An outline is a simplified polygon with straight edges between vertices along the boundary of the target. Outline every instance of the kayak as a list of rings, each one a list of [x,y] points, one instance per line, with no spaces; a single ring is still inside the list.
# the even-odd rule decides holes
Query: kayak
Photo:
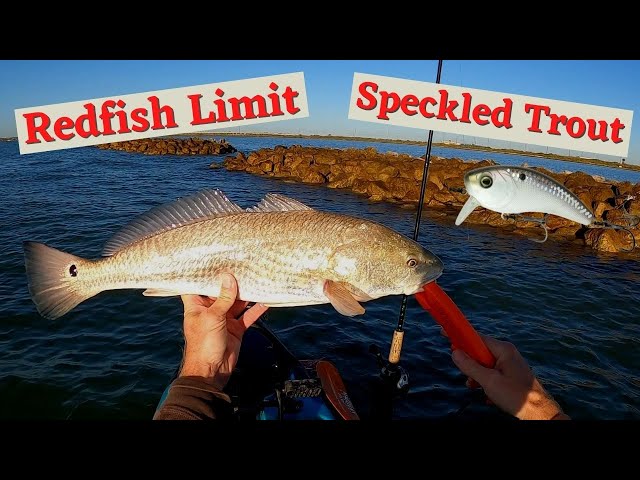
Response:
[[[261,318],[246,330],[243,338],[238,363],[225,389],[236,408],[236,417],[241,420],[359,420],[337,368],[330,362],[324,359],[310,360],[299,360],[286,348]],[[170,387],[166,387],[157,408],[165,401]]]

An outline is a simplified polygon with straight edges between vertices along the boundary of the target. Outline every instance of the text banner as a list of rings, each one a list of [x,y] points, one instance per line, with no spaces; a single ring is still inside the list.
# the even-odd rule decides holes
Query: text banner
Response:
[[[191,133],[247,125],[309,117],[304,77],[303,72],[133,94],[27,108],[16,109],[15,114],[20,153],[25,154],[130,140]]]
[[[355,73],[354,77],[348,118],[358,120],[515,142],[623,157],[628,155],[633,111],[578,103],[532,97],[375,75]]]

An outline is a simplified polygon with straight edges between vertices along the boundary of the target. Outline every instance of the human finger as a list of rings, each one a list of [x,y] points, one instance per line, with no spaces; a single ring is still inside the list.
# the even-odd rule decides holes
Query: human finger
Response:
[[[228,313],[231,317],[236,318],[243,312],[249,303],[248,301],[244,301],[236,300],[234,304],[232,306]]]
[[[254,305],[243,314],[239,319],[246,330],[248,328],[254,323],[267,311],[269,307],[259,303]]]
[[[237,295],[237,283],[235,279],[232,275],[225,273],[221,274],[221,286],[220,293],[214,303],[209,309],[210,312],[220,316],[225,317],[227,313],[235,303]]]
[[[496,371],[483,366],[468,355],[461,349],[455,349],[452,354],[452,358],[457,367],[465,374],[473,379],[481,385],[488,383],[492,375],[495,375]]]

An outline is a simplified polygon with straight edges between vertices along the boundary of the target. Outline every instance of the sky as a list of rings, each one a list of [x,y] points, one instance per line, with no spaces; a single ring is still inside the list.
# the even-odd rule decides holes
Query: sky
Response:
[[[13,109],[206,84],[303,71],[310,114],[308,118],[275,122],[230,129],[236,131],[338,135],[415,140],[427,140],[427,130],[352,120],[347,119],[354,72],[373,74],[435,83],[438,61],[432,60],[101,60],[0,60],[0,138],[17,136]],[[609,107],[640,112],[640,60],[445,60],[443,64],[441,84]],[[568,154],[566,150],[555,149],[487,139],[435,132],[434,141],[450,140],[504,148],[513,148]],[[640,164],[640,127],[632,127],[630,147],[627,163]],[[577,152],[576,154],[619,162],[619,157]]]

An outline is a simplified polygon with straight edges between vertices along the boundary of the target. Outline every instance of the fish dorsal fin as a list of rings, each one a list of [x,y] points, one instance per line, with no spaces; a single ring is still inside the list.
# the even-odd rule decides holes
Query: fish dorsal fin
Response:
[[[172,202],[157,206],[135,218],[114,235],[105,245],[102,256],[110,256],[125,247],[141,239],[175,228],[206,219],[240,213],[245,211],[226,197],[222,191],[217,190],[204,190],[190,196],[184,197]]]
[[[312,210],[312,208],[298,201],[280,194],[275,194],[269,193],[262,199],[258,205],[245,209],[249,212],[274,212],[289,211]]]

